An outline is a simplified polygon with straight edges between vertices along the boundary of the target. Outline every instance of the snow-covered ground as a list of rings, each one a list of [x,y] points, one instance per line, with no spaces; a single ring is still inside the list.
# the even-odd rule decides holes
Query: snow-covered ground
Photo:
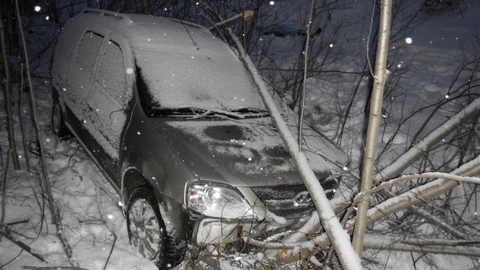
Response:
[[[63,232],[73,250],[74,262],[84,269],[156,269],[155,265],[137,254],[129,243],[124,218],[117,204],[119,197],[75,139],[61,141],[51,133],[50,114],[51,108],[49,64],[51,53],[47,51],[34,60],[33,67],[36,103],[52,191],[63,225]],[[383,155],[382,164],[387,164],[410,145],[413,137],[435,108],[423,109],[407,122],[400,124],[403,119],[412,112],[440,101],[454,97],[456,93],[452,91],[465,82],[478,80],[478,72],[471,77],[471,71],[479,61],[478,51],[480,47],[480,3],[476,0],[465,0],[461,6],[463,11],[450,11],[434,15],[419,24],[415,30],[404,36],[398,36],[391,48],[390,71],[399,74],[398,84],[387,92],[384,129],[381,139],[383,146],[390,146]],[[26,266],[35,267],[60,267],[70,266],[61,243],[56,236],[56,228],[51,223],[51,216],[46,202],[42,197],[42,176],[39,157],[36,153],[35,132],[31,123],[29,107],[26,100],[23,106],[29,152],[24,151],[20,134],[20,121],[15,117],[16,141],[19,150],[21,170],[13,170],[9,166],[7,132],[5,128],[0,129],[1,177],[0,187],[6,190],[6,197],[1,197],[6,203],[4,223],[12,237],[31,247],[35,253],[43,257],[43,262],[3,237],[0,243],[0,269],[21,269]],[[339,77],[309,78],[307,112],[311,123],[338,142],[339,111],[344,110],[352,97],[354,88],[359,78],[354,72],[362,72],[365,47],[368,31],[370,5],[350,0],[343,11],[332,13],[332,19],[346,19],[335,41],[330,47],[342,57],[328,65],[330,70],[335,68],[345,74]],[[364,124],[364,108],[367,93],[363,91],[355,97],[342,140],[342,148],[351,155],[352,167],[358,166],[360,162]],[[26,22],[30,51],[33,55],[42,50],[59,31],[40,15]],[[298,56],[295,52],[302,43],[303,36],[264,36],[264,41],[272,45],[274,60],[283,61],[281,66],[291,67]],[[428,266],[420,263],[415,267],[410,253],[365,251],[365,256],[378,264],[372,263],[372,269],[417,269]],[[436,255],[431,257],[440,269],[477,269],[480,262],[462,256],[450,257]],[[222,269],[249,269],[263,266],[257,262],[265,259],[261,254],[247,256],[238,254],[220,261]],[[465,105],[452,102],[447,109],[437,110],[425,129],[420,135],[424,135]],[[302,27],[308,8],[300,5],[301,9],[284,22],[294,27]],[[179,269],[208,268],[206,263],[188,257]],[[288,1],[279,1],[270,8],[276,8],[276,12],[285,11],[289,5]],[[456,83],[452,82],[462,65],[471,61]],[[12,56],[10,60],[14,69],[18,70],[20,58]],[[18,100],[19,81],[13,85],[14,98]],[[32,169],[28,172],[25,166],[28,153]],[[471,89],[472,96],[478,97],[480,91],[478,87]],[[364,90],[367,84],[367,73],[360,83]],[[0,118],[2,126],[6,127],[6,117],[4,113]],[[468,210],[476,216],[478,204]],[[443,162],[441,155],[434,157]],[[330,29],[324,29],[324,33],[329,33]]]

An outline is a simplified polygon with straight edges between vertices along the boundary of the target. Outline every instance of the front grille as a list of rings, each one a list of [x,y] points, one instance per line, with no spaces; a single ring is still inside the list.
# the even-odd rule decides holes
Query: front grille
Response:
[[[296,219],[308,215],[313,212],[315,208],[311,198],[305,186],[303,185],[285,185],[281,186],[255,187],[252,190],[268,209],[271,212],[278,216],[288,219]],[[325,190],[329,199],[333,197],[334,193],[334,188],[329,190]]]

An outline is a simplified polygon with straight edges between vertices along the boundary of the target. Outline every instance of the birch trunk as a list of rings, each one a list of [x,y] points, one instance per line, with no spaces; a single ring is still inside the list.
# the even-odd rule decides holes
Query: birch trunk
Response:
[[[369,120],[366,138],[366,145],[363,164],[361,187],[360,191],[363,192],[370,190],[373,185],[373,174],[375,161],[377,150],[378,133],[381,120],[383,103],[383,96],[386,80],[388,75],[386,67],[391,24],[392,0],[381,0],[381,7],[378,47],[377,47],[374,79]],[[366,229],[368,208],[370,195],[365,195],[358,206],[356,222],[352,245],[360,257],[363,251],[363,240]]]

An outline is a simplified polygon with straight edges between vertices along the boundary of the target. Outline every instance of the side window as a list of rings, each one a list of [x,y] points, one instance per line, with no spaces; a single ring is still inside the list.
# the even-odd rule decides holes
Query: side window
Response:
[[[125,105],[128,101],[126,96],[126,76],[124,63],[123,56],[122,52],[118,44],[112,41],[109,41],[106,46],[104,53],[101,57],[101,61],[98,66],[97,72],[97,76],[96,81],[101,85],[102,89],[97,89],[100,91],[104,91],[104,94],[114,99],[113,102],[120,106]]]
[[[122,130],[125,125],[127,117],[126,112],[126,106],[132,91],[127,92],[127,88],[126,71],[123,57],[123,53],[118,43],[108,40],[103,49],[99,54],[95,72],[92,77],[93,81],[92,86],[87,98],[88,102],[88,106],[91,110],[92,133],[96,134],[96,138],[110,157],[117,161],[120,149]]]
[[[98,52],[101,48],[103,41],[103,36],[97,34],[89,31],[84,34],[84,35],[79,45],[75,58],[75,62],[77,62],[81,68],[87,72],[91,71],[93,69]]]

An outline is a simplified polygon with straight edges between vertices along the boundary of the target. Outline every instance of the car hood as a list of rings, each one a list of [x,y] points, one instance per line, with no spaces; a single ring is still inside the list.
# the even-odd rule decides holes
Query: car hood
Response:
[[[284,144],[268,117],[250,119],[234,120],[176,120],[156,119],[156,125],[159,131],[167,138],[178,153],[201,180],[224,182],[238,187],[267,186],[283,184],[289,185],[303,183]],[[308,158],[313,170],[321,180],[331,174],[332,165],[320,156],[309,153]]]

